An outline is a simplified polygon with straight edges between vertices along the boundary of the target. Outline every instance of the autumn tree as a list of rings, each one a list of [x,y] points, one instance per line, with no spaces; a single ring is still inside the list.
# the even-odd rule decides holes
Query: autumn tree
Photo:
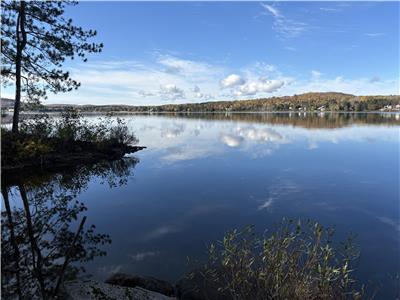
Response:
[[[15,88],[15,100],[12,131],[18,133],[19,116],[22,99],[32,102],[37,102],[46,97],[48,91],[55,93],[66,92],[76,89],[80,86],[79,82],[71,78],[69,72],[62,69],[65,60],[79,58],[86,62],[88,53],[101,52],[103,45],[99,43],[89,41],[97,34],[95,30],[86,30],[79,26],[74,25],[72,20],[65,17],[66,6],[79,4],[75,1],[18,1],[2,0],[1,4],[2,16],[1,33],[2,75],[4,84],[13,84]]]

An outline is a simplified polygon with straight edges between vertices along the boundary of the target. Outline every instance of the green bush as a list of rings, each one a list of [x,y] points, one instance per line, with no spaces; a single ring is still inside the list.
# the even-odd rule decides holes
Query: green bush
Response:
[[[42,161],[47,154],[53,153],[58,154],[74,152],[79,153],[83,151],[89,151],[108,152],[115,147],[123,147],[128,145],[132,145],[138,142],[134,134],[130,132],[128,126],[120,119],[113,120],[110,116],[102,117],[100,121],[90,122],[84,118],[75,110],[68,109],[63,112],[59,118],[52,118],[44,114],[39,115],[21,122],[20,131],[18,134],[13,134],[9,129],[1,128],[2,154],[2,161],[3,165],[9,165],[23,163],[29,160],[35,160]]]
[[[207,281],[218,287],[220,292],[234,299],[257,299],[361,299],[364,294],[363,288],[358,290],[354,287],[356,282],[353,276],[352,263],[358,256],[358,252],[351,238],[336,248],[332,245],[333,230],[329,228],[324,228],[318,223],[306,222],[304,223],[284,220],[281,226],[269,235],[259,237],[255,235],[252,226],[240,231],[235,230],[228,233],[221,242],[209,248],[209,260],[205,268],[204,276]]]
[[[60,118],[51,118],[45,114],[36,116],[32,119],[24,120],[21,124],[18,138],[27,138],[37,140],[55,139],[61,142],[69,143],[74,142],[101,143],[103,142],[117,144],[125,144],[127,145],[136,144],[138,141],[134,135],[123,121],[119,117],[114,122],[110,115],[100,118],[100,122],[91,123],[81,115],[74,109],[68,108],[62,113]]]

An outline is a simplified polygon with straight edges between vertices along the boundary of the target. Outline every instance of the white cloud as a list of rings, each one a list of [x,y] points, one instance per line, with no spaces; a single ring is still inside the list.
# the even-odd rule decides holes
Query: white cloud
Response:
[[[198,82],[206,81],[211,77],[218,76],[222,73],[221,67],[204,62],[178,58],[170,55],[159,55],[157,62],[165,68],[164,71],[167,73],[178,75],[191,78]]]
[[[266,4],[261,3],[262,6],[267,10],[275,17],[281,17],[281,15],[278,9],[273,7],[273,6]]]
[[[204,100],[207,100],[212,98],[212,95],[208,94],[202,93],[200,88],[196,85],[195,85],[193,89],[190,90],[194,93],[194,97]]]
[[[314,79],[316,78],[311,78],[311,80],[298,80],[294,82],[284,90],[284,94],[289,95],[311,92],[339,92],[357,95],[389,95],[391,94],[398,95],[400,90],[399,83],[399,79],[380,79],[380,81],[376,81],[371,85],[371,78],[356,78],[352,79],[342,76],[338,76],[331,78],[323,77],[325,78]]]
[[[173,100],[182,99],[186,96],[185,95],[184,91],[173,84],[168,84],[164,85],[161,85],[160,88],[160,96],[165,99],[168,100]]]
[[[339,12],[342,10],[338,8],[326,7],[321,7],[320,10],[326,12]]]
[[[298,36],[308,30],[309,27],[307,23],[293,20],[284,16],[277,8],[270,5],[261,3],[261,6],[269,13],[273,16],[274,20],[274,30],[278,33],[281,38],[293,38]]]
[[[297,51],[296,48],[289,46],[284,46],[284,49],[289,51],[296,52]]]
[[[281,80],[269,80],[261,78],[257,81],[255,81],[249,82],[241,86],[235,91],[235,95],[240,96],[255,95],[259,93],[270,93],[274,92],[278,90],[282,87],[284,86],[285,82]]]
[[[366,33],[363,35],[373,38],[384,36],[385,36],[385,33],[379,32],[375,33]]]
[[[311,73],[313,79],[319,79],[321,77],[322,73],[318,71],[314,70],[312,70]]]
[[[94,63],[82,64],[69,69],[71,77],[81,82],[82,86],[79,90],[55,95],[50,94],[49,99],[43,103],[99,104],[156,105],[164,104],[168,101],[176,103],[220,100],[247,99],[261,96],[266,97],[273,92],[276,96],[296,94],[313,91],[317,92],[334,91],[363,95],[370,94],[399,94],[399,78],[378,78],[381,80],[371,79],[370,77],[349,79],[343,76],[319,76],[320,71],[314,70],[309,77],[305,74],[299,74],[298,78],[292,78],[282,73],[277,66],[268,62],[256,62],[234,70],[223,64],[189,60],[172,56],[158,55],[153,57],[150,61],[140,63],[136,61],[98,61]],[[2,88],[2,95],[14,97],[14,91],[12,87]],[[225,77],[225,73],[230,75]]]
[[[222,88],[227,88],[237,86],[237,85],[241,85],[245,83],[245,80],[240,76],[236,74],[232,74],[221,80],[220,84]]]

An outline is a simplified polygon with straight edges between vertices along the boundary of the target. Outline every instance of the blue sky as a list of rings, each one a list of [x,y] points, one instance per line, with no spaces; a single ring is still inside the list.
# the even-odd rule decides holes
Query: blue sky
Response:
[[[91,55],[87,63],[67,63],[66,66],[74,77],[82,82],[80,90],[68,94],[49,96],[48,103],[91,103],[95,104],[116,103],[142,105],[254,98],[296,94],[311,91],[337,91],[360,95],[373,94],[399,94],[399,2],[143,2],[83,2],[67,11],[76,23],[99,31],[96,40],[104,42],[104,51],[99,54]]]

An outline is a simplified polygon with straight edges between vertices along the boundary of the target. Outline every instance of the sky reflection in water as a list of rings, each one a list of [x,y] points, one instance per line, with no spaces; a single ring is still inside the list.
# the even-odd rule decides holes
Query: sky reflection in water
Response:
[[[200,115],[188,117],[154,116],[135,116],[124,117],[146,149],[134,155],[140,159],[125,185],[111,188],[95,176],[78,198],[89,208],[86,213],[90,222],[96,224],[97,230],[111,235],[112,244],[106,247],[108,255],[90,262],[87,267],[89,273],[102,280],[116,272],[135,273],[154,276],[174,281],[188,268],[185,264],[187,257],[201,260],[206,254],[206,246],[211,242],[221,238],[227,230],[253,224],[261,232],[283,218],[308,218],[336,227],[337,239],[343,240],[349,232],[355,233],[362,252],[358,273],[363,281],[370,280],[384,284],[381,296],[386,298],[394,295],[395,286],[388,275],[400,271],[399,245],[400,241],[399,204],[399,127],[398,116],[389,116],[391,121],[363,122],[368,116],[359,115],[356,119],[338,123],[326,122],[292,122],[284,119],[272,122],[236,117],[207,117]],[[307,116],[305,120],[318,117]]]

